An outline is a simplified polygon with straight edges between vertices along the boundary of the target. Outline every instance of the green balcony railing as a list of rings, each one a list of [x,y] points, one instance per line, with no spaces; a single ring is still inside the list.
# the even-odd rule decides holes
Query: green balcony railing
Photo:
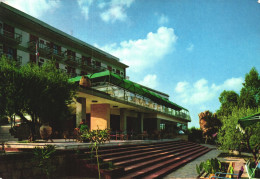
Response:
[[[190,121],[191,119],[188,111],[182,110],[178,111],[168,107],[166,107],[160,104],[155,102],[150,99],[140,95],[135,94],[124,89],[114,85],[107,82],[101,82],[103,83],[98,82],[100,83],[94,83],[92,84],[92,88],[104,92],[108,94],[112,97],[117,98],[124,101],[138,105],[144,107],[160,112],[166,114],[176,117],[184,119]]]

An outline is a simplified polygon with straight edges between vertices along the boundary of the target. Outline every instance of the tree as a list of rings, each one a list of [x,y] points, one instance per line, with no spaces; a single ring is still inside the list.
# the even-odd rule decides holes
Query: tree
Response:
[[[239,119],[253,114],[258,110],[256,109],[252,109],[243,107],[237,108],[239,107],[234,107],[232,113],[227,119],[223,120],[223,124],[218,134],[218,143],[220,144],[221,148],[221,149],[234,150],[238,150],[240,151],[243,144],[245,144],[247,148],[253,155],[255,160],[256,160],[256,156],[258,149],[259,151],[260,137],[260,123],[257,124],[257,125],[246,127],[244,135],[237,126],[238,122]]]
[[[229,116],[232,112],[233,107],[237,106],[238,104],[239,96],[236,92],[232,91],[228,91],[224,90],[220,95],[219,100],[221,104],[220,108],[217,112],[218,116]]]
[[[253,67],[250,71],[250,72],[245,75],[245,82],[243,83],[243,87],[240,92],[239,105],[248,108],[256,108],[260,106],[260,77],[258,71]]]
[[[219,129],[221,125],[221,121],[218,119],[216,113],[212,114],[212,112],[208,111],[204,111],[206,112],[201,112],[199,115],[199,119],[200,127],[202,131],[202,132],[206,139],[205,142],[206,144],[208,139],[212,139],[214,134],[216,134]]]
[[[15,64],[4,58],[0,59],[0,93],[3,95],[0,95],[1,102],[0,107],[0,113],[8,115],[14,114],[19,116],[23,122],[28,123],[31,129],[31,135],[33,140],[35,140],[35,124],[38,119],[42,122],[54,122],[62,119],[69,114],[68,104],[70,104],[75,95],[76,87],[74,84],[68,82],[68,76],[56,68],[53,62],[44,63],[42,67],[33,64],[29,64],[18,68]],[[29,120],[25,115],[29,115],[31,119]]]

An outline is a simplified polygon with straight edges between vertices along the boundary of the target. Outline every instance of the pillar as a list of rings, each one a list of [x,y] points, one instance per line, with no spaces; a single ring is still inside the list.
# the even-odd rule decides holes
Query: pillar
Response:
[[[139,113],[140,125],[140,132],[143,133],[143,129],[144,125],[143,123],[144,119],[144,113]]]
[[[127,122],[126,109],[122,108],[120,108],[120,130],[123,131],[127,131]]]
[[[157,131],[160,131],[160,127],[161,119],[157,119]]]
[[[78,127],[81,122],[85,122],[86,120],[86,98],[80,97],[78,99],[77,97],[76,104],[76,127]]]
[[[90,129],[93,130],[99,129],[103,130],[104,129],[110,129],[110,104],[91,104],[91,116]]]

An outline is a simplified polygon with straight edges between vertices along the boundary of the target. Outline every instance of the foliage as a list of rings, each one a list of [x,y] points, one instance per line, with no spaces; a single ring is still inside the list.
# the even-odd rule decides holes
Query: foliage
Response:
[[[228,91],[224,90],[220,95],[219,100],[221,104],[220,108],[217,112],[218,116],[227,116],[231,115],[233,107],[237,106],[238,104],[239,96],[236,92],[232,91]]]
[[[260,106],[260,76],[256,68],[252,68],[249,73],[248,72],[245,76],[245,83],[243,83],[243,87],[240,92],[239,104],[240,106],[244,106],[247,108],[256,108]]]
[[[92,146],[92,150],[91,151],[95,150],[96,154],[96,156],[98,167],[99,179],[101,178],[100,173],[99,154],[98,156],[98,153],[99,145],[105,142],[110,140],[110,136],[109,131],[108,129],[101,130],[97,129],[99,130],[93,130],[91,131],[85,130],[83,134],[82,135],[83,140],[86,139],[87,139],[92,143],[91,148]]]
[[[206,160],[208,161],[202,162],[198,165],[196,165],[196,170],[199,176],[201,173],[203,169],[206,173],[212,174],[218,172],[220,172],[222,170],[221,163],[217,158],[212,159],[214,158],[210,159]]]
[[[40,67],[34,64],[28,64],[19,68],[9,60],[2,57],[0,61],[0,98],[1,102],[0,107],[0,115],[5,115],[10,116],[14,114],[19,116],[23,122],[27,122],[31,127],[31,136],[35,139],[34,135],[35,131],[34,126],[38,118],[43,122],[50,122],[50,124],[55,123],[60,120],[62,120],[69,115],[70,111],[68,107],[75,95],[76,87],[74,84],[68,82],[68,76],[63,72],[55,68],[55,62],[51,61],[45,63]],[[30,123],[25,114],[28,114],[32,120]]]
[[[81,133],[85,133],[84,132],[89,130],[89,129],[88,125],[84,124],[81,124],[79,129]]]
[[[52,161],[54,157],[56,151],[55,146],[51,145],[47,145],[43,148],[37,147],[34,148],[33,153],[33,161],[37,162],[37,167],[41,168],[48,178],[50,178],[51,174],[55,171],[55,167],[52,165]]]
[[[205,144],[206,142],[207,144],[207,140],[213,140],[214,135],[216,134],[221,126],[222,125],[220,120],[218,118],[216,114],[209,111],[204,111],[206,112],[201,112],[199,115],[200,120],[199,121],[200,123],[200,127],[203,133],[203,134],[206,138]]]
[[[188,129],[188,140],[194,142],[201,143],[203,142],[203,138],[202,131],[200,128],[191,127],[193,128]]]
[[[241,130],[237,127],[238,121],[238,119],[251,115],[255,113],[257,109],[243,108],[245,107],[241,108],[235,107],[234,109],[233,107],[232,115],[227,118],[226,117],[223,121],[223,125],[220,130],[218,134],[218,142],[220,145],[221,149],[234,150],[240,150],[243,143],[247,144],[247,148],[254,156],[255,159],[256,157],[256,153],[259,149],[260,141],[260,122],[255,125],[246,127],[245,129],[245,133],[244,134],[239,131]]]
[[[9,124],[8,119],[7,117],[1,117],[0,115],[0,125],[2,125]]]

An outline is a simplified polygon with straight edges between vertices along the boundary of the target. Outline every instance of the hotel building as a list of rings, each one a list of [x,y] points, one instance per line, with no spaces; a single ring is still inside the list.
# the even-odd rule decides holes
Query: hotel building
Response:
[[[24,65],[30,62],[35,63],[42,64],[48,60],[55,60],[57,68],[62,70],[71,76],[70,82],[78,83],[82,75],[86,75],[91,81],[91,86],[87,88],[80,88],[77,92],[77,98],[72,106],[75,110],[74,126],[76,126],[82,121],[86,121],[91,129],[100,129],[109,128],[114,131],[133,131],[140,134],[146,131],[150,132],[164,130],[175,134],[177,129],[185,131],[191,119],[188,110],[170,101],[168,95],[141,85],[126,79],[126,71],[127,65],[120,62],[120,59],[91,45],[61,31],[29,15],[1,2],[0,5],[0,55],[4,55],[8,58],[12,59],[17,62],[17,65]],[[37,50],[39,54],[38,59],[35,54]]]

